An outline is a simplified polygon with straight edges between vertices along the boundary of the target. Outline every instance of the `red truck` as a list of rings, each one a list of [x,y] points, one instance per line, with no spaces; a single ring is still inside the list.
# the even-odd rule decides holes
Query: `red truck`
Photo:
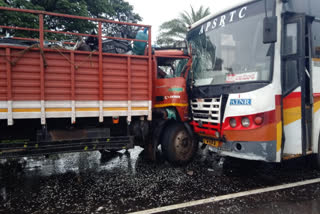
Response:
[[[21,41],[14,44],[7,42],[0,42],[0,158],[28,156],[80,151],[107,150],[111,151],[133,148],[135,144],[144,147],[151,158],[155,158],[156,150],[160,144],[165,157],[172,163],[185,163],[190,161],[197,147],[192,130],[188,123],[189,109],[187,90],[187,80],[192,61],[187,49],[155,50],[151,48],[151,26],[120,22],[39,11],[1,7],[1,11],[10,11],[18,13],[30,13],[38,16],[38,28],[27,28],[19,26],[8,26],[0,22],[0,28],[18,31],[30,31],[38,33],[39,38],[12,38],[8,40]],[[44,18],[52,16],[86,21],[97,24],[97,34],[89,34],[51,30],[44,23]],[[50,34],[58,34],[79,36],[96,40],[98,45],[97,50],[78,50],[48,46],[47,42],[54,43],[45,37]],[[107,36],[103,30],[105,23],[143,28],[148,28],[148,41],[143,40],[113,37]],[[145,55],[130,53],[104,52],[104,41],[112,39],[116,41],[145,42],[146,46]]]

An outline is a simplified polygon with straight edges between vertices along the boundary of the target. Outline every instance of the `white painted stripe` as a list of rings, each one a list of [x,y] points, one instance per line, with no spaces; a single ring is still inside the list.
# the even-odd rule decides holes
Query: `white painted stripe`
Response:
[[[8,122],[7,120],[8,126],[12,126],[13,124],[13,118],[12,105],[12,101],[7,101],[8,113],[7,112]]]
[[[130,101],[128,101],[128,112],[127,121],[130,123],[132,120],[132,102]]]
[[[275,191],[291,188],[296,187],[302,186],[310,184],[320,183],[320,178],[309,180],[294,183],[281,185],[270,187],[253,190],[236,193],[220,196],[204,199],[189,202],[161,207],[147,210],[129,213],[132,214],[149,214],[163,212],[179,209],[195,206],[200,205],[216,202],[226,200],[247,196],[258,194]]]
[[[46,118],[45,105],[45,101],[43,100],[41,100],[41,125],[45,125],[46,123]]]
[[[148,121],[151,121],[152,119],[152,101],[149,101],[148,112]]]
[[[76,120],[76,111],[75,102],[76,104],[75,100],[72,100],[71,103],[72,108],[71,117],[71,123],[74,124],[75,124]]]
[[[101,124],[104,120],[104,114],[103,105],[103,101],[100,101],[99,104],[99,121]]]

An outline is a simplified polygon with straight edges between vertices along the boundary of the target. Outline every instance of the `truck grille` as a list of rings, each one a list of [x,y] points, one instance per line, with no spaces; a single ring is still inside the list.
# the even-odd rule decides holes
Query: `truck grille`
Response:
[[[216,125],[220,123],[221,102],[221,96],[220,98],[200,99],[194,99],[191,101],[191,105],[193,117],[193,120],[197,122],[212,123],[210,124]]]

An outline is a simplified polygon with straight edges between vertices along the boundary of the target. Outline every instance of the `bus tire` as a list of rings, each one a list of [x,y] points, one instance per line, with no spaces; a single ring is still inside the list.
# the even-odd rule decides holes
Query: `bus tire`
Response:
[[[170,124],[165,128],[164,133],[161,144],[162,151],[165,157],[170,163],[178,165],[182,165],[186,164],[191,161],[197,149],[197,146],[195,141],[192,137],[188,132],[183,123],[181,123],[176,122]]]

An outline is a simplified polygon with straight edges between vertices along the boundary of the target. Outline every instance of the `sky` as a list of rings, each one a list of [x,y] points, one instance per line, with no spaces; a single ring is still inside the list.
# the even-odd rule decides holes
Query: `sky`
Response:
[[[177,17],[181,12],[186,11],[191,11],[190,4],[197,11],[202,4],[205,8],[209,7],[211,13],[232,4],[234,4],[235,0],[125,0],[134,6],[134,12],[138,13],[144,20],[140,24],[152,25],[152,40],[155,41],[159,31],[159,27],[163,22],[168,21]]]

